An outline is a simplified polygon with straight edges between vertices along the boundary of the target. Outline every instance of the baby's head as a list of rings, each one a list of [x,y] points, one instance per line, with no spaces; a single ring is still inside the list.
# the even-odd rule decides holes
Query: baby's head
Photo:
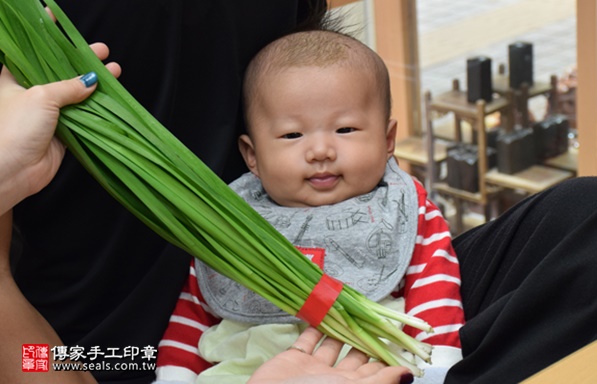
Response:
[[[244,86],[244,103],[248,134],[240,137],[240,148],[248,168],[260,179],[266,191],[275,202],[283,206],[318,206],[332,204],[372,191],[383,177],[385,166],[394,149],[396,122],[390,119],[391,102],[388,72],[381,58],[364,44],[348,36],[330,31],[307,31],[289,35],[273,42],[257,54],[247,69]]]

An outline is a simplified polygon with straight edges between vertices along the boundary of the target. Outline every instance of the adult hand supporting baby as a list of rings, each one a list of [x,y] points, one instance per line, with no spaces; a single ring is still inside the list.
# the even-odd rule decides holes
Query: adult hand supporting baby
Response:
[[[318,384],[324,382],[330,384],[360,384],[411,383],[414,377],[407,368],[394,366],[390,367],[380,362],[370,362],[367,356],[354,348],[334,367],[336,361],[344,343],[331,338],[326,338],[316,350],[316,346],[324,335],[316,329],[309,326],[301,335],[290,349],[277,355],[259,368],[252,376],[247,384]]]

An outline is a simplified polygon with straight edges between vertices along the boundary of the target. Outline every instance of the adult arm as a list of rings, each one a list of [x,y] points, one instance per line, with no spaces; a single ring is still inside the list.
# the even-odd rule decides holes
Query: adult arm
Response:
[[[0,382],[25,384],[29,383],[68,384],[79,384],[94,383],[95,381],[89,372],[64,372],[54,371],[50,366],[48,372],[22,372],[22,347],[23,343],[47,344],[51,346],[63,344],[54,330],[32,305],[24,297],[12,278],[9,263],[9,256],[12,222],[12,214],[10,210],[0,217],[0,322],[2,326],[1,334],[2,342],[0,346]]]
[[[12,232],[12,207],[25,198],[37,192],[48,184],[57,171],[65,152],[64,146],[55,138],[54,133],[60,110],[64,106],[82,101],[92,93],[95,88],[94,81],[83,82],[79,79],[72,79],[31,88],[27,90],[19,86],[7,69],[3,68],[0,77],[0,319],[2,326],[2,342],[0,346],[0,382],[37,383],[91,383],[96,382],[88,372],[60,372],[52,371],[35,373],[22,371],[22,345],[27,342],[39,344],[63,345],[56,332],[31,304],[25,298],[15,283],[11,272],[9,255]],[[105,45],[99,44],[92,47],[101,59],[108,57],[108,50]],[[119,65],[111,64],[107,67],[117,76],[120,72]]]

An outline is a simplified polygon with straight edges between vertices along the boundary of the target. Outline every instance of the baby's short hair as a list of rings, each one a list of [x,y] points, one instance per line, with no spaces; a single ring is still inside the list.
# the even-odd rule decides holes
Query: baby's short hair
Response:
[[[376,53],[363,43],[348,35],[338,32],[326,30],[312,30],[293,33],[279,38],[262,49],[250,62],[245,74],[243,90],[243,94],[245,113],[249,110],[252,100],[257,96],[257,90],[264,75],[280,72],[286,69],[294,67],[311,66],[327,67],[335,65],[372,73],[377,83],[381,99],[385,104],[384,108],[388,119],[390,118],[391,108],[391,98],[389,74],[384,62]]]

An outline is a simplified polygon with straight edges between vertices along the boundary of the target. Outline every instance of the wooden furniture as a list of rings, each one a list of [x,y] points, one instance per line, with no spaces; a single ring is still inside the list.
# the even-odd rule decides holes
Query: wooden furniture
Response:
[[[577,384],[592,384],[597,382],[597,371],[591,363],[597,361],[597,340],[564,358],[541,371],[521,383],[526,384],[546,384],[560,382],[569,382]]]
[[[450,187],[447,183],[439,181],[434,177],[437,173],[435,162],[428,161],[428,176],[427,188],[430,194],[438,193],[449,196],[453,201],[456,212],[454,232],[459,233],[463,231],[463,202],[471,202],[482,206],[486,220],[490,219],[491,215],[489,203],[499,192],[499,188],[488,186],[484,179],[488,168],[487,161],[487,143],[485,117],[496,112],[505,112],[511,105],[505,97],[498,97],[487,103],[483,100],[479,100],[476,104],[467,102],[467,92],[460,90],[458,81],[454,79],[452,90],[448,92],[441,94],[432,100],[430,92],[425,92],[425,111],[427,126],[427,135],[428,139],[427,150],[429,154],[428,159],[434,158],[435,152],[435,136],[433,126],[433,120],[439,116],[450,113],[454,114],[455,128],[455,137],[457,142],[462,141],[461,125],[462,121],[468,121],[473,129],[473,139],[479,147],[478,173],[479,179],[478,192],[474,193]]]
[[[496,169],[492,169],[487,172],[485,176],[485,181],[489,184],[505,188],[524,192],[527,194],[533,194],[548,188],[562,181],[574,176],[574,174],[568,170],[558,169],[539,164],[537,164],[513,174],[501,173]],[[522,92],[516,92],[512,90],[505,91],[504,93],[511,102],[511,108],[507,111],[508,115],[505,127],[506,131],[512,131],[515,127],[515,123],[521,121],[521,126],[525,128],[529,126],[529,121],[524,125],[525,113],[520,113],[521,109],[528,111],[528,89],[523,83]],[[544,86],[532,92],[534,97],[542,92],[554,92],[553,88]],[[522,118],[514,116],[516,112],[523,116]],[[525,118],[528,119],[528,112]]]
[[[558,106],[557,76],[551,75],[549,83],[536,81],[530,86],[524,82],[519,89],[511,89],[509,85],[509,77],[505,71],[505,67],[503,64],[499,66],[498,75],[492,78],[492,85],[493,91],[501,95],[507,96],[509,92],[513,92],[515,98],[514,111],[516,118],[515,123],[519,124],[524,127],[529,127],[531,124],[528,105],[530,99],[537,96],[546,96],[548,100],[547,114],[556,113]]]
[[[423,181],[427,179],[427,166],[429,162],[426,140],[426,137],[415,136],[411,136],[396,143],[394,152],[394,156],[402,167],[404,161],[410,165],[410,173]],[[443,143],[436,142],[434,145],[434,164],[436,164],[435,170],[439,169],[439,165],[445,161],[447,157],[448,146]]]
[[[425,139],[425,137],[410,136],[403,140],[396,143],[394,155],[397,159],[406,161],[417,166],[427,166],[429,159]],[[446,160],[447,154],[447,145],[445,144],[436,142],[434,150],[434,163],[438,164]]]
[[[327,0],[328,7],[330,8],[334,8],[342,6],[356,2],[358,0]]]
[[[502,122],[506,130],[513,130],[516,120],[515,113],[517,102],[517,95],[511,90],[498,95],[488,103],[481,99],[475,103],[469,103],[465,91],[460,90],[458,81],[454,80],[452,91],[441,94],[433,101],[429,92],[425,93],[425,99],[428,143],[428,180],[427,187],[432,197],[434,192],[450,197],[454,203],[456,214],[454,232],[459,234],[463,229],[463,202],[469,202],[481,206],[485,217],[488,222],[492,217],[491,202],[495,201],[502,190],[507,189],[519,191],[529,194],[537,193],[575,175],[571,171],[553,168],[542,165],[534,165],[520,172],[513,174],[502,173],[495,169],[489,169],[487,155],[487,128],[485,124],[485,117],[494,113],[500,113]],[[462,135],[458,133],[461,121],[468,121],[473,129],[473,142],[478,148],[478,192],[473,193],[451,187],[446,183],[437,180],[436,162],[429,160],[435,156],[435,136],[433,126],[433,121],[436,116],[451,113],[455,116],[456,141],[461,141]]]
[[[547,166],[558,169],[569,171],[576,175],[578,168],[578,148],[574,147],[569,147],[567,152],[557,156],[550,158],[546,159],[543,163]]]
[[[548,188],[562,181],[575,176],[575,171],[572,167],[572,156],[561,155],[557,160],[553,159],[551,163],[559,166],[553,166],[537,164],[514,174],[499,173],[497,169],[490,170],[485,177],[487,183],[501,187],[524,192],[528,194],[533,194]],[[524,82],[519,90],[513,90],[509,88],[509,79],[500,68],[501,75],[497,77],[498,82],[494,84],[494,90],[510,99],[512,107],[509,111],[507,130],[513,130],[515,124],[528,129],[531,125],[528,110],[528,100],[533,97],[541,95],[548,95],[549,103],[548,114],[557,112],[557,77],[552,75],[550,83],[536,82],[530,87]]]
[[[515,106],[516,123],[524,127],[529,127],[532,125],[529,113],[528,103],[531,98],[542,95],[547,97],[548,101],[547,115],[559,112],[559,102],[558,81],[557,76],[551,75],[549,83],[543,82],[536,82],[530,87],[524,82],[519,90],[511,90],[509,87],[509,80],[504,64],[499,64],[498,75],[492,79],[494,91],[505,96],[511,91],[516,99]],[[551,180],[557,181],[568,176],[566,174],[555,172],[553,174],[547,173],[541,167],[534,167],[531,170],[527,170],[520,175],[524,180],[515,180],[507,175],[499,175],[495,173],[488,175],[490,181],[496,182],[500,185],[523,186],[522,189],[530,193],[534,193],[552,185]],[[570,172],[576,177],[578,166],[578,148],[569,148],[569,151],[561,155],[546,160],[542,163],[548,167]]]
[[[578,84],[576,92],[576,127],[579,133],[580,143],[578,159],[578,176],[597,176],[597,131],[596,127],[597,117],[597,108],[595,108],[595,100],[597,100],[597,27],[597,2],[591,1],[576,1],[577,11],[577,80]]]
[[[515,190],[523,191],[529,194],[533,194],[551,187],[560,182],[569,178],[573,177],[573,173],[569,171],[557,169],[541,165],[534,165],[515,174],[507,174],[498,172],[495,168],[490,170],[485,176],[486,182],[493,185]]]

